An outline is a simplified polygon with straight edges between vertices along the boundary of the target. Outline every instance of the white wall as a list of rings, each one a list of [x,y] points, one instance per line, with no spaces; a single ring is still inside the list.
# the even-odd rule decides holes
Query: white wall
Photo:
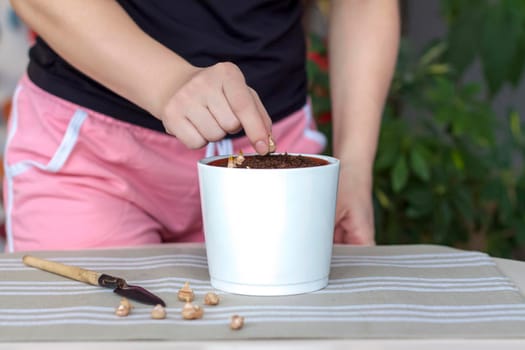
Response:
[[[29,45],[27,31],[25,27],[22,23],[14,14],[8,0],[0,0],[0,108],[10,99],[15,88],[18,80],[24,71],[28,60],[27,53]],[[5,123],[0,111],[0,149],[3,150],[5,139]],[[4,242],[0,235],[0,253],[4,250]],[[0,223],[3,223],[3,211],[0,205]]]
[[[8,0],[0,0],[0,91],[0,101],[3,101],[10,96],[15,86],[18,79],[24,71],[28,60],[27,55],[28,46],[27,31],[20,20],[15,20]]]

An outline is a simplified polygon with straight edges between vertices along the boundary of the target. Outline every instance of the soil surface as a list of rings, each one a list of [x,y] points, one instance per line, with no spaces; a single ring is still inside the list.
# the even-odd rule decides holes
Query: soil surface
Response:
[[[245,155],[242,164],[234,166],[237,168],[268,169],[299,168],[321,166],[329,163],[323,159],[299,155],[290,155],[285,153],[283,154],[272,154],[263,156],[259,155]],[[209,163],[210,165],[227,167],[228,159],[224,158]],[[234,156],[235,158],[239,156]]]

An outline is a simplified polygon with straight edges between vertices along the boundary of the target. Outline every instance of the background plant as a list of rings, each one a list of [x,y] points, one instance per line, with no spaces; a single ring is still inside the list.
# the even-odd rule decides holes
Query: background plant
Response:
[[[520,84],[525,61],[525,2],[508,0],[464,1],[442,0],[442,15],[448,29],[446,34],[430,43],[420,52],[414,50],[408,38],[403,38],[396,70],[384,115],[374,173],[374,195],[376,214],[377,241],[381,244],[432,243],[485,251],[495,256],[524,259],[525,235],[525,177],[522,164],[525,142],[519,114],[511,108],[503,115],[498,115],[492,106],[494,99],[503,87]],[[330,109],[325,40],[312,34],[310,38],[309,68],[310,88],[314,110],[320,129],[330,135]],[[467,81],[465,74],[474,64],[481,67],[482,77],[481,81]]]

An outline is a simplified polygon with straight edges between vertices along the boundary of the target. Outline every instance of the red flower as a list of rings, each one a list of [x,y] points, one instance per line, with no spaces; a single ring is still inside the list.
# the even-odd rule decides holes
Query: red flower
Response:
[[[321,113],[317,118],[317,121],[319,125],[328,124],[331,122],[331,112],[329,111]]]
[[[328,67],[328,60],[327,56],[322,55],[317,52],[309,51],[311,52],[308,52],[307,58],[313,62],[323,71],[327,71]]]

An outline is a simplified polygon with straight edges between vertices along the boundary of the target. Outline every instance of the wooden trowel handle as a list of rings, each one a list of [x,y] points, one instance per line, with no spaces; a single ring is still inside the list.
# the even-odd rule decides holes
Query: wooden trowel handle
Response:
[[[59,263],[51,261],[28,255],[25,255],[22,260],[25,265],[33,267],[52,273],[75,280],[94,285],[98,286],[99,285],[98,281],[101,273]]]

